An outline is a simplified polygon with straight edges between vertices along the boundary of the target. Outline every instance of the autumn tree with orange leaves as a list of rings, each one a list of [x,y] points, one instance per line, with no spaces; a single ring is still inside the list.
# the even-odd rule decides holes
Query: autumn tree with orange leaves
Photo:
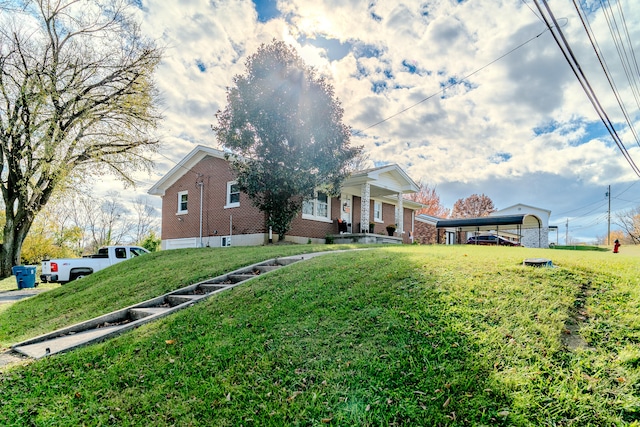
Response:
[[[443,207],[440,202],[440,198],[436,191],[436,186],[433,187],[420,181],[418,184],[419,188],[419,191],[408,196],[410,200],[420,203],[427,206],[416,211],[416,214],[423,214],[441,218],[445,218],[449,216],[449,210]]]
[[[474,194],[464,199],[458,199],[454,204],[451,214],[451,218],[472,218],[488,216],[490,214],[496,211],[493,201],[487,196],[483,194],[481,195]]]
[[[422,214],[441,218],[445,218],[449,216],[449,209],[444,208],[441,204],[439,195],[437,194],[435,186],[433,187],[420,181],[418,184],[420,190],[407,197],[411,200],[422,204],[426,206],[416,211],[417,215]],[[432,244],[437,242],[437,229],[433,226],[416,220],[414,228],[415,233],[414,237],[414,241],[423,244]]]

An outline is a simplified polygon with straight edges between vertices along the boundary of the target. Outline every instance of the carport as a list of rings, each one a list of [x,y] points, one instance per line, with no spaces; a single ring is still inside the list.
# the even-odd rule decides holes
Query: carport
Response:
[[[535,215],[529,214],[518,214],[516,215],[492,216],[473,218],[464,218],[440,220],[436,222],[436,229],[456,229],[456,240],[457,244],[466,243],[461,241],[461,232],[468,232],[495,231],[498,236],[501,228],[505,232],[514,230],[519,237],[523,229],[538,229],[538,248],[541,243],[542,222],[540,218]],[[440,243],[439,238],[438,232],[438,243]]]

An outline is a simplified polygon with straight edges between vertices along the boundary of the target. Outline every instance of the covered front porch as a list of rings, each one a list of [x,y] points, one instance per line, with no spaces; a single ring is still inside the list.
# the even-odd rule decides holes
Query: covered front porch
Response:
[[[410,243],[410,239],[413,233],[413,212],[423,206],[421,204],[404,199],[404,195],[417,192],[419,188],[415,182],[396,164],[356,172],[343,182],[342,190],[339,201],[340,205],[339,215],[336,219],[336,227],[335,232],[327,237],[337,243]],[[389,232],[388,227],[394,228]]]

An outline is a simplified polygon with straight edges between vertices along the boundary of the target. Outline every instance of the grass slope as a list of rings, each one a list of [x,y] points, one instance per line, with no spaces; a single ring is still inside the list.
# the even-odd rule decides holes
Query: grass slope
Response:
[[[228,272],[249,265],[269,259],[305,253],[353,248],[353,245],[274,245],[267,247],[249,247],[188,249],[173,251],[162,251],[129,260],[63,286],[46,284],[58,288],[38,296],[18,303],[0,313],[0,350],[14,343],[104,314]]]
[[[7,370],[0,374],[0,425],[214,425],[218,426],[349,425],[595,426],[636,424],[640,416],[640,381],[638,257],[610,253],[530,250],[521,248],[393,246],[371,250],[327,255],[268,274],[153,324],[148,325],[105,343]],[[559,269],[537,269],[521,266],[523,257],[551,257]],[[201,264],[201,251],[167,252],[167,264],[175,255],[185,266]],[[580,329],[584,347],[566,339],[581,316],[586,318]],[[110,289],[111,296],[130,293],[114,282]],[[207,255],[216,259],[229,254],[217,248]],[[27,317],[27,301],[15,305]],[[11,340],[12,334],[6,331],[3,340]],[[24,324],[16,334],[26,335]],[[3,326],[8,311],[0,315]]]

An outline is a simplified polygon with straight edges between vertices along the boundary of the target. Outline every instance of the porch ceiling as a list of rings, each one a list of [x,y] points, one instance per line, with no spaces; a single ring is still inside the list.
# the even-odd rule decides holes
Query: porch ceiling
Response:
[[[400,189],[390,189],[376,186],[372,184],[370,187],[370,197],[375,198],[380,198],[380,197],[397,195],[399,193],[405,193]],[[361,196],[361,186],[350,186],[346,187],[343,187],[342,192],[348,194],[356,195],[357,196]]]

